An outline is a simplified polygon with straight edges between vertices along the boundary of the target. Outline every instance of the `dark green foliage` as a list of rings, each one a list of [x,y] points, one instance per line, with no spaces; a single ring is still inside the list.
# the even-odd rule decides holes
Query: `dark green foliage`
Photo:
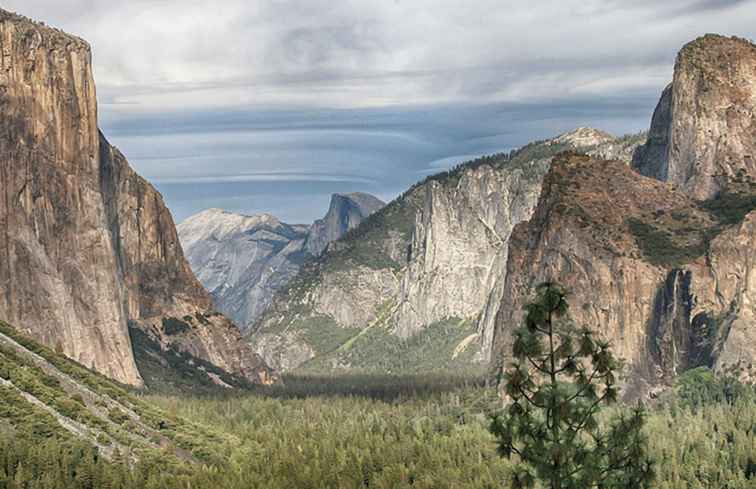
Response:
[[[748,213],[756,209],[756,183],[745,179],[731,181],[717,197],[697,204],[691,208],[674,210],[666,220],[663,212],[658,211],[651,216],[641,216],[627,219],[627,224],[643,254],[652,264],[664,266],[679,266],[700,257],[706,253],[712,240],[722,233],[727,227],[740,223]],[[705,216],[707,220],[700,220]]]
[[[170,336],[186,332],[191,330],[191,325],[184,320],[172,317],[166,317],[162,319],[162,324],[163,330],[165,334]],[[191,320],[191,315],[186,317]]]
[[[685,407],[695,410],[714,403],[722,403],[733,404],[740,399],[750,399],[756,402],[756,388],[752,385],[744,385],[735,378],[727,375],[717,375],[706,367],[699,367],[686,372],[679,377],[675,384],[675,392],[677,400]]]
[[[617,401],[616,375],[620,365],[613,355],[608,343],[596,340],[589,329],[577,330],[568,319],[568,305],[565,291],[555,284],[545,283],[538,287],[536,300],[527,306],[525,324],[514,333],[513,362],[504,375],[504,390],[511,400],[505,415],[496,416],[492,423],[492,432],[497,436],[501,453],[507,457],[515,457],[519,462],[513,487],[535,487],[537,481],[552,489],[605,488],[649,488],[653,479],[652,463],[646,452],[646,441],[642,431],[646,414],[640,406],[628,414],[624,413],[602,426],[598,417],[602,407]]]
[[[635,218],[628,218],[627,223],[644,255],[652,264],[661,265],[680,265],[704,254],[708,243],[708,239],[700,238],[690,245],[682,245],[672,239],[672,233],[665,228],[656,226]],[[704,230],[693,230],[697,233]]]
[[[708,200],[702,203],[701,207],[714,215],[722,225],[727,225],[737,224],[742,221],[745,216],[756,208],[756,182],[745,180],[731,182],[715,199]]]
[[[127,453],[118,454],[109,462],[88,444],[71,439],[65,430],[55,437],[44,433],[56,424],[42,425],[42,431],[21,437],[22,428],[6,428],[7,412],[0,413],[0,488],[57,489],[133,489],[137,488],[168,489],[202,488],[225,489],[359,488],[398,489],[450,489],[511,488],[515,466],[496,454],[496,442],[486,425],[486,414],[496,410],[499,402],[493,389],[485,389],[481,380],[442,376],[400,377],[359,375],[320,377],[284,377],[284,385],[257,388],[251,393],[228,394],[212,398],[150,397],[140,399],[155,417],[148,416],[155,424],[164,423],[161,433],[180,432],[183,443],[206,463],[179,464],[163,451],[150,451],[127,463]],[[756,448],[752,432],[756,417],[756,402],[742,397],[732,404],[715,402],[691,411],[675,400],[651,413],[647,423],[651,454],[658,463],[658,485],[659,489],[752,488]],[[43,418],[19,402],[18,413],[28,413],[29,424]],[[181,428],[181,419],[193,419],[194,429]],[[12,404],[1,398],[0,411]],[[202,426],[214,426],[212,433]]]

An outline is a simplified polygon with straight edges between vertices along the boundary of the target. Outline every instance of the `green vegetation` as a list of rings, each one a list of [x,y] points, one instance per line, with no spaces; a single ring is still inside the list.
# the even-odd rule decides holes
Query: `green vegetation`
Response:
[[[669,230],[661,226],[657,226],[636,218],[628,218],[627,223],[644,255],[654,265],[669,265],[678,266],[705,254],[709,240],[704,238],[706,235],[705,230],[697,229],[692,232],[699,235],[692,243],[681,243],[674,239],[674,234]]]
[[[618,391],[616,380],[620,365],[607,342],[596,340],[590,329],[578,329],[570,322],[566,290],[554,283],[545,283],[537,287],[535,300],[526,306],[525,324],[514,332],[513,361],[504,374],[505,393],[512,399],[505,412],[495,417],[492,423],[492,432],[498,437],[501,454],[518,462],[513,482],[515,488],[532,488],[540,480],[540,486],[553,489],[604,488],[650,488],[654,478],[653,465],[647,454],[646,439],[643,433],[645,411],[639,406],[629,414],[624,413],[612,420],[599,424],[598,418],[602,408],[617,401]]]
[[[379,374],[403,373],[408,374],[418,374],[424,372],[453,372],[478,373],[483,367],[474,367],[473,359],[479,352],[478,342],[464,341],[477,333],[471,321],[454,318],[432,324],[417,334],[405,339],[399,337],[387,330],[384,324],[378,323],[363,330],[349,330],[353,336],[324,355],[320,355],[299,368],[298,372],[319,373],[326,373],[334,371],[334,365],[348,367],[350,371]]]
[[[56,441],[56,447],[63,449],[81,434],[92,443],[96,441],[102,445],[114,445],[132,459],[158,459],[167,476],[184,473],[188,459],[217,464],[218,435],[212,430],[165,412],[146,402],[130,390],[29,339],[8,325],[0,321],[0,333],[22,346],[24,350],[17,350],[4,341],[0,342],[0,429],[7,423],[13,438],[36,440],[41,438]],[[76,435],[62,426],[55,417],[72,421],[82,428],[75,427]],[[27,399],[24,395],[33,397],[34,401]]]
[[[713,214],[722,225],[730,225],[739,223],[750,212],[756,209],[756,182],[745,179],[745,176],[741,176],[741,178],[732,182],[714,199],[708,200],[701,204],[702,208]]]
[[[283,386],[257,387],[251,392],[210,397],[154,396],[133,399],[167,425],[161,432],[181,433],[184,446],[195,446],[193,462],[182,461],[164,451],[145,452],[137,459],[128,461],[125,453],[106,460],[90,445],[71,438],[65,431],[54,436],[55,423],[43,414],[30,412],[28,403],[18,410],[28,413],[29,424],[19,428],[5,410],[0,415],[0,489],[185,488],[189,487],[290,489],[295,488],[512,488],[513,465],[496,453],[496,440],[488,430],[489,415],[499,412],[500,404],[493,388],[486,388],[482,380],[444,375],[412,377],[358,375],[321,377],[309,376],[286,376]],[[743,387],[742,395],[728,400],[709,397],[693,409],[682,393],[673,394],[649,414],[646,430],[651,457],[658,462],[658,488],[662,489],[712,488],[751,489],[756,476],[756,443],[752,432],[756,419],[756,398],[752,387]],[[16,402],[0,402],[0,409],[5,409]],[[42,420],[36,429],[30,424]]]
[[[693,207],[677,209],[667,214],[658,211],[650,215],[628,218],[627,223],[644,255],[653,264],[664,266],[679,266],[700,257],[706,253],[712,240],[720,234],[728,227],[742,222],[746,215],[756,209],[756,183],[744,178],[730,182],[717,197],[700,203]]]

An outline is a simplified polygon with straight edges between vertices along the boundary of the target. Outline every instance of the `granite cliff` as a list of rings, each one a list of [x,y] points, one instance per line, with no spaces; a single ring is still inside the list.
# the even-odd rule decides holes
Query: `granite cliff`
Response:
[[[232,318],[243,331],[259,317],[269,305],[276,291],[285,286],[296,274],[304,261],[321,253],[329,243],[339,238],[385,204],[369,194],[353,193],[349,194],[333,194],[327,215],[310,226],[285,224],[269,214],[248,216],[212,209],[192,216],[178,225],[179,236],[189,263],[199,279],[212,296],[218,310]]]
[[[136,330],[158,345],[154,352],[176,351],[207,362],[253,382],[269,382],[274,375],[244,343],[230,321],[212,311],[212,302],[185,261],[172,218],[159,193],[131,169],[122,154],[110,145],[98,129],[95,87],[92,75],[90,47],[83,40],[0,9],[0,256],[0,316],[41,342],[94,369],[126,384],[142,385],[143,379],[135,359],[132,337]]]
[[[676,375],[692,367],[705,366],[753,380],[756,354],[754,263],[756,210],[756,175],[752,162],[756,52],[753,45],[740,39],[708,35],[685,46],[679,55],[672,85],[665,90],[653,117],[647,144],[637,150],[633,164],[643,176],[622,163],[566,153],[555,159],[545,180],[533,218],[516,226],[510,242],[510,253],[500,309],[496,321],[492,362],[494,373],[507,363],[511,330],[521,321],[522,307],[539,281],[557,281],[571,289],[571,311],[576,322],[594,327],[629,363],[626,394],[632,397],[646,395],[672,382]]]
[[[756,177],[756,46],[747,40],[710,34],[693,41],[684,46],[677,57],[672,84],[664,91],[654,114],[647,144],[637,155],[634,164],[642,174],[673,183],[698,200],[714,198],[724,185],[740,173]]]
[[[267,362],[283,370],[301,368],[320,370],[344,368],[393,372],[407,372],[470,366],[487,361],[506,268],[509,235],[514,225],[529,218],[538,199],[541,179],[548,169],[550,158],[562,150],[578,148],[590,152],[601,152],[630,161],[635,147],[646,139],[641,135],[619,139],[594,129],[582,128],[552,140],[531,144],[516,152],[483,158],[430,178],[412,188],[329,247],[319,259],[307,263],[289,286],[281,290],[252,330],[250,341]]]

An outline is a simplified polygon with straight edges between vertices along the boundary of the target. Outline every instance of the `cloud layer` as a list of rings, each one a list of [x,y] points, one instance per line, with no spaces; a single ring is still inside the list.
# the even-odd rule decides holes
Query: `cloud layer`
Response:
[[[179,219],[211,202],[179,197],[172,189],[179,185],[275,182],[312,180],[322,192],[315,205],[267,208],[262,204],[236,206],[238,211],[277,211],[294,220],[307,220],[323,211],[301,211],[323,205],[329,192],[346,183],[390,197],[421,174],[452,163],[456,158],[509,148],[580,125],[596,125],[615,132],[632,132],[646,127],[657,95],[670,78],[675,54],[684,43],[704,33],[717,32],[753,38],[756,33],[756,1],[734,0],[625,1],[617,0],[541,0],[537,2],[422,0],[220,0],[131,0],[122,3],[103,0],[6,0],[2,6],[84,37],[92,44],[103,128],[142,173],[156,180]]]

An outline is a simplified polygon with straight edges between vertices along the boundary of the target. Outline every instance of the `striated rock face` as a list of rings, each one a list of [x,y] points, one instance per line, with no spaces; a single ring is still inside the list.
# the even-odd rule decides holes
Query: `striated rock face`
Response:
[[[0,230],[0,317],[27,331],[40,341],[123,383],[141,385],[142,379],[135,363],[128,325],[144,329],[165,347],[185,351],[256,382],[268,382],[273,376],[260,359],[250,351],[228,320],[210,313],[211,300],[192,273],[185,260],[172,219],[158,192],[131,169],[123,156],[104,139],[97,129],[97,109],[89,47],[85,41],[0,10]],[[163,325],[166,318],[190,316],[207,318],[185,331],[167,334]]]
[[[370,194],[360,193],[352,193],[348,194],[334,194],[331,199],[330,207],[325,217],[314,222],[307,238],[305,248],[307,252],[314,256],[320,255],[328,244],[340,238],[350,230],[355,228],[366,218],[383,207],[385,203]]]
[[[499,169],[486,165],[463,172],[456,185],[446,185],[433,181],[426,184],[423,206],[417,214],[409,256],[410,260],[403,274],[397,299],[398,307],[392,318],[396,335],[403,337],[412,336],[428,325],[447,318],[476,318],[483,313],[480,334],[487,348],[492,332],[490,328],[492,313],[483,310],[490,296],[498,294],[506,264],[509,236],[514,225],[530,216],[537,200],[540,189],[540,182],[548,167],[548,159],[535,159],[520,165],[516,164]]]
[[[523,307],[537,283],[552,280],[565,285],[571,292],[571,314],[577,323],[594,327],[632,367],[626,393],[633,397],[647,392],[652,386],[669,383],[674,376],[689,368],[704,365],[719,368],[733,368],[734,363],[743,375],[753,375],[750,366],[756,352],[756,343],[739,341],[749,336],[752,328],[754,286],[747,278],[753,274],[753,211],[742,216],[723,216],[714,202],[702,205],[670,185],[637,175],[623,163],[599,160],[584,156],[566,154],[555,159],[543,185],[543,189],[533,218],[516,226],[511,238],[507,277],[495,331],[492,364],[495,371],[506,364],[511,345],[511,331],[521,323]],[[742,202],[753,202],[756,185],[746,182],[737,193]],[[724,279],[725,268],[731,275]],[[732,356],[724,352],[737,350]]]
[[[756,178],[756,46],[747,40],[713,35],[706,35],[684,46],[678,55],[672,84],[663,93],[654,115],[647,145],[638,153],[634,164],[642,174],[673,183],[695,198],[701,200],[715,197],[725,183],[740,173]]]
[[[381,364],[375,357],[392,354],[376,344],[393,345],[397,337],[410,346],[413,339],[428,335],[427,344],[440,344],[450,337],[460,337],[450,350],[438,347],[448,358],[439,360],[439,364],[469,366],[471,360],[485,361],[488,357],[505,278],[509,235],[516,224],[529,218],[537,202],[542,178],[548,169],[550,158],[562,150],[579,147],[588,152],[601,152],[629,160],[634,150],[644,139],[642,135],[618,139],[599,131],[582,128],[555,139],[529,145],[512,155],[497,155],[472,162],[457,170],[432,177],[414,187],[366,221],[345,239],[333,243],[319,261],[307,265],[290,286],[280,292],[252,331],[251,340],[257,351],[276,366],[285,369],[297,367],[305,361],[322,369],[324,354],[335,366],[355,368]],[[312,324],[317,324],[319,333],[344,339],[334,352],[313,344]],[[460,325],[445,335],[433,335],[437,324]],[[276,344],[275,351],[265,351],[270,344]],[[457,347],[467,355],[453,354]],[[407,368],[417,367],[408,360]]]
[[[328,215],[311,226],[285,224],[267,214],[247,216],[212,209],[191,217],[178,226],[179,235],[191,266],[204,286],[209,290],[219,310],[233,319],[245,330],[254,323],[270,304],[274,294],[294,277],[305,260],[321,253],[327,245],[358,225],[362,220],[384,205],[379,199],[367,194],[333,194]]]

